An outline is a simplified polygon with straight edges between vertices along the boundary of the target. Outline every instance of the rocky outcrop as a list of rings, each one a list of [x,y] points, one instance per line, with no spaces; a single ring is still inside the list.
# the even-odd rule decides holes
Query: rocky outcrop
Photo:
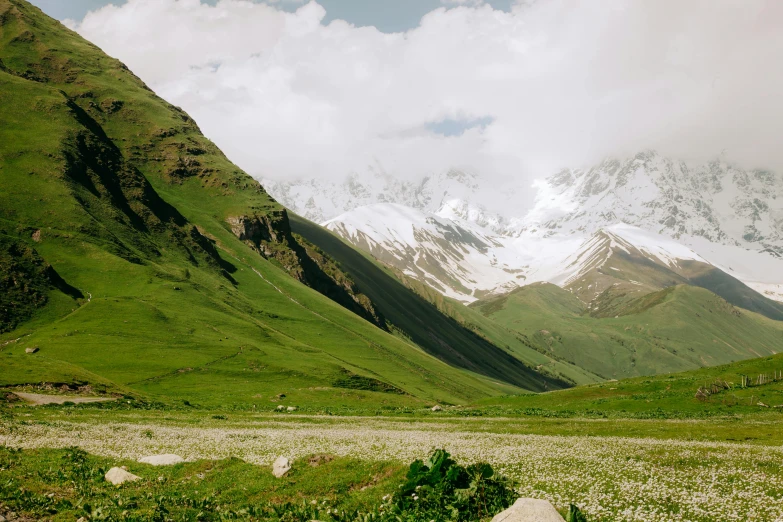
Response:
[[[155,455],[143,457],[139,460],[140,463],[144,463],[156,466],[172,465],[177,464],[184,462],[184,459],[178,455],[174,454],[162,454],[160,455]]]
[[[289,472],[292,466],[289,459],[281,456],[274,462],[273,467],[273,473],[275,477],[280,478]]]
[[[519,498],[513,505],[493,518],[491,522],[564,522],[563,518],[552,505],[549,501],[529,498]]]
[[[136,481],[141,479],[141,477],[135,475],[122,468],[118,467],[112,467],[105,475],[105,480],[115,485],[120,485],[126,482],[131,482]]]
[[[266,256],[270,256],[274,254],[269,247],[268,243],[285,244],[289,243],[292,239],[291,231],[286,210],[282,209],[261,214],[252,214],[230,217],[226,220],[235,236],[241,240],[249,244]]]
[[[286,209],[228,217],[226,221],[234,235],[261,255],[279,266],[296,279],[381,328],[386,328],[386,322],[370,299],[360,292],[351,278],[339,268],[336,262],[323,252],[303,238],[292,233]]]

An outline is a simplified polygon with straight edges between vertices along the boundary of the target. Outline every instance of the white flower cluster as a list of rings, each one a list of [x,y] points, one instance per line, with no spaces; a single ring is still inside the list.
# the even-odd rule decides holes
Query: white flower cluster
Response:
[[[367,418],[332,418],[322,421],[307,419],[286,422],[264,421],[242,426],[205,427],[131,423],[14,422],[0,423],[0,444],[22,448],[78,446],[97,455],[128,460],[155,453],[176,453],[190,460],[238,457],[255,464],[269,465],[281,454],[293,459],[316,453],[326,453],[371,460],[393,460],[405,463],[427,456],[434,448],[445,448],[463,462],[486,461],[521,484],[520,495],[548,499],[561,508],[573,502],[602,521],[783,521],[783,448],[742,444],[611,437],[568,437],[460,431],[458,424],[420,422],[397,422]]]

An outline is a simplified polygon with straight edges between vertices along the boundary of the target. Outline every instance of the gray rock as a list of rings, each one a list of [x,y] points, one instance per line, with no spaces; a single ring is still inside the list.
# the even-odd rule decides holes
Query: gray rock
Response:
[[[288,412],[292,412],[297,410],[297,407],[293,406],[288,406],[287,409]]]
[[[564,522],[563,518],[552,505],[549,501],[529,498],[519,498],[513,505],[493,518],[491,522]]]
[[[286,407],[283,405],[279,405],[275,408],[279,411],[285,410]]]
[[[112,467],[105,475],[105,479],[109,482],[115,485],[121,484],[125,482],[130,482],[142,479],[141,478],[119,467]]]
[[[172,465],[184,462],[183,458],[175,454],[163,454],[157,455],[147,456],[140,459],[139,458],[139,462],[149,464],[156,466],[168,465]]]
[[[29,354],[33,354],[39,351],[39,347],[35,346],[37,347],[33,347],[27,348],[25,349],[25,353]]]
[[[436,412],[442,411],[443,408],[439,405],[436,405],[431,408],[431,411]]]
[[[280,478],[290,471],[291,467],[291,463],[289,459],[285,457],[280,457],[273,463],[273,473],[275,477]]]
[[[0,515],[0,522],[6,522],[6,518],[4,516]]]

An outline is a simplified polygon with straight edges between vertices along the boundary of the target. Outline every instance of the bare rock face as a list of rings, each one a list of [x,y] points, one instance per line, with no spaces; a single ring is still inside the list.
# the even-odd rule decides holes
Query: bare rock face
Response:
[[[563,518],[552,505],[549,501],[529,498],[519,498],[513,505],[493,518],[491,522],[564,522]]]
[[[128,482],[136,481],[141,479],[141,478],[119,467],[112,467],[105,475],[105,480],[115,485],[119,485]]]
[[[275,477],[280,478],[290,471],[291,467],[291,463],[289,459],[285,457],[280,457],[273,463],[273,473]]]
[[[163,454],[157,455],[147,456],[140,459],[139,458],[139,462],[149,464],[156,466],[168,465],[172,465],[184,462],[183,458],[175,454]]]
[[[285,210],[259,215],[246,215],[229,217],[227,221],[232,231],[241,241],[245,241],[250,243],[257,248],[262,247],[264,242],[280,243],[286,240],[290,237],[291,233],[287,215]]]

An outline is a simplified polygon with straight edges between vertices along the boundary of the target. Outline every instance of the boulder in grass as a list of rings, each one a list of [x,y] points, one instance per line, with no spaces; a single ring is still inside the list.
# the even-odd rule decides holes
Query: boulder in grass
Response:
[[[149,464],[156,466],[172,465],[184,462],[183,458],[175,454],[162,454],[158,455],[147,456],[140,459],[139,458],[139,462]]]
[[[564,522],[563,518],[552,505],[549,501],[545,500],[528,498],[519,498],[513,505],[493,518],[491,522]]]
[[[297,410],[297,407],[293,406],[288,406],[287,409],[288,412],[292,412]]]
[[[291,463],[289,459],[285,457],[280,457],[273,463],[273,473],[275,477],[280,478],[290,471],[291,467]]]
[[[39,347],[35,346],[37,347],[30,347],[25,349],[25,353],[29,354],[33,354],[38,352],[39,351]]]
[[[105,475],[105,480],[115,485],[119,485],[128,482],[136,481],[141,479],[141,478],[119,467],[112,467]]]
[[[431,411],[436,412],[442,411],[443,408],[439,405],[436,405],[431,408]]]

